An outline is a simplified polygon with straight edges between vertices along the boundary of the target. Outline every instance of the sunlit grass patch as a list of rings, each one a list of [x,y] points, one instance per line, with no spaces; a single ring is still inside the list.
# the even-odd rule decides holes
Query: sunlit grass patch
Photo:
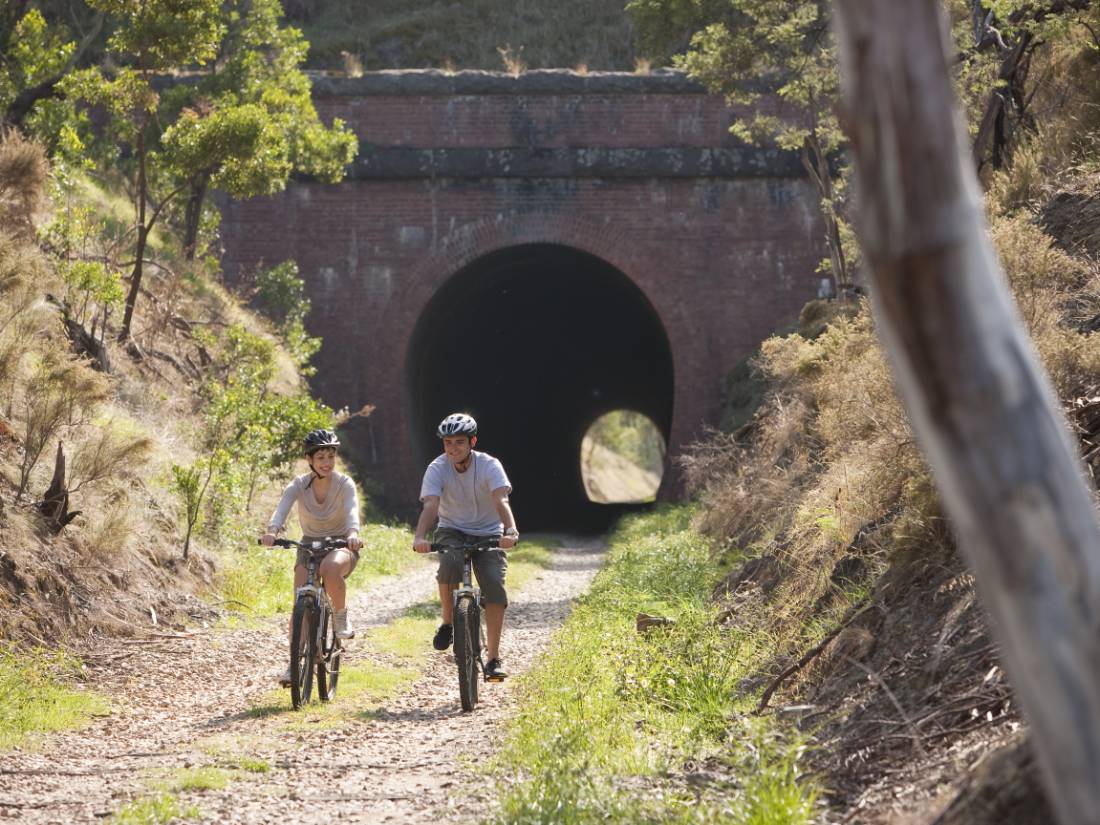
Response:
[[[271,763],[265,759],[250,757],[236,757],[233,761],[234,766],[240,770],[249,773],[268,773],[272,768]]]
[[[728,734],[742,710],[736,688],[758,654],[760,639],[720,628],[707,597],[719,573],[706,540],[691,529],[689,508],[663,508],[648,515],[626,518],[613,536],[607,564],[553,640],[551,649],[534,670],[519,679],[520,708],[494,769],[503,775],[496,822],[575,823],[659,821],[663,822],[806,823],[812,819],[815,791],[811,784],[797,781],[798,744],[754,728],[733,742]],[[697,790],[675,781],[680,767],[688,759],[729,759],[735,788]],[[640,634],[635,628],[635,616],[643,606],[675,621]]]
[[[239,771],[247,773],[268,773],[273,766],[270,761],[261,757],[242,755],[242,752],[247,752],[265,744],[261,737],[236,735],[231,736],[217,735],[200,739],[196,744],[202,752],[213,758],[218,765],[232,771]]]
[[[411,550],[413,534],[406,526],[392,526],[375,523],[365,524],[360,531],[360,538],[363,542],[363,548],[360,552],[360,562],[352,578],[353,584],[357,575],[361,575],[366,580],[386,575],[395,575],[414,568],[425,563],[423,557]]]
[[[420,664],[426,659],[430,648],[430,640],[439,621],[440,611],[438,596],[409,608],[404,614],[383,626],[372,628],[365,634],[371,647],[381,652],[395,656],[412,664]]]
[[[391,667],[368,661],[346,662],[342,666],[335,699],[325,703],[314,700],[295,712],[292,708],[289,689],[272,690],[259,697],[247,713],[254,718],[281,717],[281,721],[288,727],[323,727],[349,720],[369,718],[369,714],[384,700],[415,680],[420,672],[410,667]]]
[[[168,783],[170,789],[176,791],[193,791],[220,790],[226,787],[233,777],[231,772],[223,768],[208,766],[203,767],[180,769],[174,772]]]
[[[195,820],[200,818],[201,814],[197,806],[192,805],[182,806],[175,793],[163,792],[155,795],[136,800],[122,807],[109,821],[115,825],[161,825],[180,820]]]
[[[88,722],[91,717],[108,713],[111,705],[105,697],[73,686],[73,679],[80,674],[80,661],[62,651],[33,650],[22,651],[0,646],[0,749],[7,749],[24,743],[35,735],[51,731],[80,727]]]
[[[230,551],[226,554],[221,589],[228,608],[234,612],[241,611],[247,617],[261,617],[290,612],[293,601],[293,569],[295,557],[293,551],[285,548],[257,546],[244,551]]]

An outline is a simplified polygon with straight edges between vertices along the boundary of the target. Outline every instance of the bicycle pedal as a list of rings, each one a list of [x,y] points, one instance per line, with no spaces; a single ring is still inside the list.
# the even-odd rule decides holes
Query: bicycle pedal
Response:
[[[491,682],[500,683],[505,681],[506,677],[504,676],[486,676],[484,681]]]

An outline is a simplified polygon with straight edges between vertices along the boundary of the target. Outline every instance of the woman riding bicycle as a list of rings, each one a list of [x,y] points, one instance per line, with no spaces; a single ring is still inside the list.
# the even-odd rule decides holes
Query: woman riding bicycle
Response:
[[[352,479],[334,469],[339,440],[333,431],[318,428],[304,438],[303,451],[311,472],[295,478],[288,484],[260,542],[269,547],[283,530],[292,505],[296,503],[299,522],[303,533],[303,543],[330,538],[343,538],[347,540],[347,549],[335,549],[325,557],[319,568],[327,595],[332,603],[335,635],[343,639],[354,638],[355,632],[347,617],[345,580],[354,569],[358,561],[361,544],[357,536],[359,527],[359,507],[356,488]],[[307,576],[305,550],[299,550],[294,570],[294,590],[305,584]],[[279,683],[290,686],[289,668]]]

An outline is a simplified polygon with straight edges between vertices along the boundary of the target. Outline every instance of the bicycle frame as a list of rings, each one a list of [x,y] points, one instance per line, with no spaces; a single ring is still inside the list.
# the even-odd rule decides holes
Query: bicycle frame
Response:
[[[348,546],[344,539],[334,540],[314,541],[307,544],[286,539],[275,539],[275,545],[307,551],[306,561],[306,582],[295,590],[294,616],[302,615],[305,610],[314,617],[309,632],[313,642],[308,646],[313,652],[312,660],[305,663],[308,672],[303,693],[307,700],[311,689],[312,673],[316,671],[318,693],[322,701],[327,701],[335,692],[342,652],[342,641],[333,634],[331,645],[326,648],[326,639],[329,634],[333,613],[331,602],[324,588],[319,571],[321,561],[330,551]],[[298,626],[296,618],[292,623],[294,632],[292,639],[291,665],[293,674],[297,653],[293,648]],[[298,687],[292,683],[292,695],[295,709],[299,707]]]
[[[439,543],[432,543],[430,552],[436,553],[445,552],[449,550],[463,550],[463,571],[461,584],[456,588],[452,595],[452,607],[456,612],[462,598],[471,597],[479,609],[479,618],[481,614],[482,601],[481,588],[473,584],[473,556],[477,553],[499,547],[499,537],[488,537],[480,541],[466,545],[455,545]],[[485,664],[481,654],[480,639],[482,635],[479,631],[479,641],[476,658],[477,667],[484,678],[485,672]]]

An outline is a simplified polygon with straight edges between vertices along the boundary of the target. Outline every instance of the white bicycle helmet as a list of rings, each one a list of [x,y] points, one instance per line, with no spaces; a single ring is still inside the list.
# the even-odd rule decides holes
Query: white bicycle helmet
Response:
[[[469,415],[461,413],[454,413],[444,418],[437,428],[437,436],[440,438],[463,435],[472,437],[477,435],[477,422]]]

